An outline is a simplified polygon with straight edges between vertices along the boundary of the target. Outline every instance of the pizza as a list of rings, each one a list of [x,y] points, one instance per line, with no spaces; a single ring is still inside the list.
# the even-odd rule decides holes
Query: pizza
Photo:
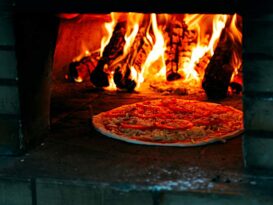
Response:
[[[97,114],[92,119],[94,127],[97,131],[109,137],[136,144],[170,146],[178,146],[182,147],[202,145],[218,141],[224,141],[229,138],[237,136],[243,132],[243,128],[242,111],[236,109],[231,107],[215,103],[201,101],[177,99],[178,98],[164,98],[166,99],[151,100],[125,105],[119,107],[108,111]]]

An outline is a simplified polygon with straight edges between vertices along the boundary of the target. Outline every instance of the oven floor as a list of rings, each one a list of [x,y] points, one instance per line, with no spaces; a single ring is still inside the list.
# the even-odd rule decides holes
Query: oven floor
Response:
[[[204,203],[217,204],[221,203],[230,204],[269,204],[273,203],[271,191],[273,187],[272,178],[267,173],[251,172],[244,169],[242,153],[242,135],[229,140],[225,143],[216,143],[204,146],[188,148],[145,146],[131,144],[106,137],[96,132],[91,125],[90,110],[91,106],[94,114],[128,103],[169,96],[120,93],[94,92],[86,88],[80,92],[71,88],[69,92],[61,96],[57,94],[52,97],[52,127],[48,138],[40,145],[21,156],[15,157],[1,157],[0,172],[0,192],[7,189],[1,189],[1,183],[8,187],[12,184],[9,192],[18,192],[17,183],[25,193],[24,198],[29,195],[32,204],[62,204],[60,202],[68,204],[180,204],[197,204]],[[232,96],[220,102],[242,110],[241,96]],[[197,99],[204,100],[205,96],[187,96],[186,99]]]

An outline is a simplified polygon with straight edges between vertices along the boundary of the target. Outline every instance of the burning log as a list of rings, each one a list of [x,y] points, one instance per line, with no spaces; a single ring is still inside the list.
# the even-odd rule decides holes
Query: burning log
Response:
[[[77,61],[71,62],[68,68],[68,73],[69,74],[65,75],[66,80],[73,82],[81,82],[85,80],[90,74],[94,69],[97,63],[97,61],[98,53],[93,53],[93,54],[83,57],[81,60]]]
[[[210,52],[206,52],[204,56],[196,63],[195,68],[195,69],[200,76],[203,76],[204,74],[204,67],[205,69],[208,65],[210,61],[211,57],[212,56],[208,53]]]
[[[182,69],[188,67],[191,60],[192,54],[193,49],[196,47],[197,42],[198,34],[196,30],[188,30],[188,28],[186,24],[184,22],[183,37],[181,40],[181,45],[179,48],[179,52],[178,65],[180,69]]]
[[[175,23],[171,23],[169,29],[167,30],[168,36],[167,47],[166,52],[167,56],[166,65],[166,72],[167,80],[170,81],[176,80],[184,77],[181,72],[190,62],[193,48],[197,47],[196,46],[198,34],[196,30],[188,30],[188,27],[185,22],[175,21],[173,22]]]
[[[229,85],[231,89],[232,93],[239,94],[242,92],[242,85],[240,83],[236,82],[231,82]]]
[[[145,36],[146,32],[146,29],[142,28],[141,30],[140,28],[140,35],[138,36],[137,37],[134,44],[138,45],[136,46],[133,46],[132,49],[133,52],[132,53],[130,63],[131,61],[130,65],[131,65],[139,72],[141,72],[143,64],[144,64],[148,56],[150,51],[152,50],[152,46]],[[137,41],[141,42],[138,44]]]
[[[213,99],[218,99],[225,98],[227,95],[228,87],[230,83],[231,77],[233,72],[233,68],[230,64],[230,63],[232,56],[232,45],[231,41],[226,34],[226,32],[224,28],[223,30],[213,56],[212,57],[205,71],[204,77],[202,82],[202,86],[206,93],[208,98]]]
[[[74,80],[79,78],[79,74],[77,68],[79,65],[80,67],[80,62],[78,61],[74,61],[76,62],[72,62],[69,64],[68,73],[65,77],[65,79],[72,82],[76,82],[76,80]]]
[[[144,81],[143,76],[151,81],[155,79],[151,76],[159,77],[158,80],[165,80],[165,77],[170,84],[179,79],[186,83],[177,85],[181,87],[198,86],[200,82],[200,77],[203,77],[202,86],[209,98],[222,98],[226,96],[229,85],[236,92],[240,92],[234,84],[230,85],[230,80],[233,73],[233,68],[238,66],[230,66],[241,62],[237,59],[233,62],[234,51],[231,47],[234,40],[231,36],[224,34],[229,32],[227,27],[222,31],[221,36],[213,57],[211,57],[211,45],[215,45],[215,41],[217,41],[222,28],[217,32],[212,29],[206,27],[204,31],[200,32],[200,27],[196,24],[208,19],[189,19],[183,16],[183,19],[174,17],[170,18],[158,18],[154,15],[149,15],[134,19],[127,19],[120,22],[121,18],[117,16],[117,19],[111,23],[118,22],[114,28],[109,42],[104,49],[102,55],[97,59],[95,68],[85,69],[90,71],[89,77],[91,82],[97,87],[106,87],[110,85],[111,88],[132,91]],[[72,62],[69,68],[70,78],[74,81],[81,80],[80,67],[89,68],[89,62],[85,60],[82,62]],[[219,22],[225,21],[223,16],[216,16]],[[208,25],[214,25],[214,16],[211,20]],[[209,32],[216,32],[216,36],[210,39],[209,36],[215,35]],[[162,36],[162,28],[165,32]],[[165,56],[161,56],[164,51]],[[187,25],[184,21],[189,22]]]
[[[165,64],[166,62],[166,76],[168,81],[171,81],[176,80],[181,78],[181,75],[178,73],[179,67],[178,63],[179,47],[181,44],[181,39],[183,36],[183,26],[181,22],[177,21],[173,22],[173,24],[172,22],[167,30],[168,36],[167,43],[167,47],[166,52],[167,58]]]
[[[127,67],[124,75],[122,71],[121,72],[122,67],[118,67],[115,71],[114,77],[114,81],[117,87],[121,89],[125,89],[129,92],[131,92],[135,89],[136,85],[137,85],[135,81],[130,79],[131,72],[129,68]]]
[[[125,44],[124,36],[126,31],[126,23],[124,22],[119,22],[115,27],[111,38],[108,44],[105,48],[102,56],[93,72],[91,73],[90,78],[91,82],[97,87],[105,87],[109,86],[108,74],[112,71],[108,69],[113,61],[123,54],[123,48]]]
[[[242,64],[237,70],[236,74],[231,78],[233,78],[230,83],[229,86],[231,93],[232,94],[237,94],[237,95],[241,93],[242,93],[242,87],[243,89],[242,84]]]
[[[135,69],[136,73],[140,73],[142,69],[142,67],[148,56],[148,55],[152,48],[152,46],[146,38],[145,36],[147,28],[145,27],[141,27],[138,32],[132,45],[129,50],[128,54],[115,70],[114,77],[114,81],[116,85],[119,89],[125,89],[130,92],[133,91],[137,84],[133,79],[132,81],[132,73],[131,69]]]

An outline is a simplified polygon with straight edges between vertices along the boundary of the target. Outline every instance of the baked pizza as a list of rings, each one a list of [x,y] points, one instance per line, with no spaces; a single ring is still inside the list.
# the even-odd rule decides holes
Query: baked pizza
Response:
[[[109,137],[132,143],[151,145],[174,146],[180,146],[182,147],[202,145],[218,141],[224,141],[229,138],[237,136],[243,132],[243,127],[242,112],[234,108],[215,103],[199,101],[178,99],[174,98],[165,98],[167,99],[149,100],[132,104],[124,105],[106,112],[93,116],[93,124],[96,130]]]

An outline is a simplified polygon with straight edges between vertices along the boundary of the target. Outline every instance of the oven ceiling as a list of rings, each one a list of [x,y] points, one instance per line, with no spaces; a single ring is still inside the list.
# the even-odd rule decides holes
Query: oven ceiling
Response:
[[[27,11],[42,11],[65,12],[78,12],[83,13],[87,12],[94,13],[108,13],[114,11],[130,11],[138,12],[173,13],[231,13],[240,12],[239,5],[239,0],[175,0],[133,0],[122,1],[100,0],[44,0],[39,1],[29,0],[22,1],[14,0],[17,9]]]

